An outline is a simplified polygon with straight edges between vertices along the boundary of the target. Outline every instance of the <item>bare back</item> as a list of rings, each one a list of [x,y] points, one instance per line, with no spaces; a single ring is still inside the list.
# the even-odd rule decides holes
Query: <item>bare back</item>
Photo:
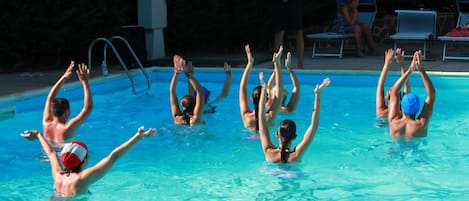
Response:
[[[88,186],[81,177],[81,173],[71,173],[68,175],[66,174],[56,173],[54,181],[54,190],[58,193],[62,194],[66,196],[81,194],[89,192],[88,191]]]
[[[403,116],[402,118],[396,119],[389,123],[390,133],[393,136],[400,136],[409,138],[412,137],[423,137],[427,136],[427,124],[423,124],[425,123],[419,120],[419,119],[415,120],[410,117],[406,116]]]

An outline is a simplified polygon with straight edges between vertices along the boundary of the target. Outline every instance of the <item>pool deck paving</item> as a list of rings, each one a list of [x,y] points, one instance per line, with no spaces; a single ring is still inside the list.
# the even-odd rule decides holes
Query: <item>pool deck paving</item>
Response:
[[[370,56],[358,57],[354,56],[353,52],[345,52],[343,57],[340,59],[337,57],[321,57],[311,58],[312,52],[310,47],[305,47],[304,62],[304,70],[295,70],[298,71],[307,71],[312,70],[319,71],[323,70],[334,71],[373,71],[378,72],[381,70],[384,60],[384,50],[393,46],[388,44],[382,45],[377,49],[379,54],[374,56]],[[65,71],[66,65],[63,69],[59,69],[40,72],[27,72],[5,73],[0,73],[0,99],[3,98],[19,96],[30,91],[46,89],[50,88]],[[452,72],[466,74],[469,72],[469,61],[459,60],[448,60],[443,62],[441,58],[442,50],[441,45],[432,45],[431,52],[424,64],[425,68],[428,72],[443,73],[448,73]],[[244,68],[246,57],[244,53],[230,56],[210,55],[206,56],[199,61],[195,55],[192,59],[197,66],[209,66],[209,64],[205,65],[204,61],[211,60],[207,63],[221,63],[217,66],[223,66],[223,60],[233,60],[233,68]],[[266,57],[267,53],[263,53],[263,58],[256,60],[256,52],[253,52],[256,62],[253,68],[272,68],[272,62]],[[98,66],[93,66],[90,75],[90,79],[98,78],[102,76],[101,68]],[[399,71],[398,65],[393,62],[390,71]],[[124,73],[114,68],[109,72],[112,74]],[[77,81],[76,75],[71,75],[69,82]],[[296,55],[292,55],[293,66],[296,66]],[[411,58],[406,58],[406,62],[410,63]]]

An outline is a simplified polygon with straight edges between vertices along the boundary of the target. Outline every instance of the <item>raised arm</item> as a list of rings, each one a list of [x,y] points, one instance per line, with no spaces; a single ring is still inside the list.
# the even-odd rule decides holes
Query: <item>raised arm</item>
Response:
[[[300,95],[300,85],[298,80],[295,74],[291,68],[291,53],[289,52],[288,51],[285,62],[285,66],[288,71],[290,75],[290,78],[292,82],[293,86],[292,93],[290,99],[290,100],[287,105],[286,108],[285,112],[293,112],[296,108],[299,101]]]
[[[55,99],[56,96],[64,82],[65,82],[70,75],[72,71],[74,66],[75,66],[74,61],[71,61],[70,65],[68,67],[65,72],[53,86],[50,91],[47,97],[45,104],[43,115],[43,124],[53,120],[53,118],[51,106],[52,100]]]
[[[73,131],[71,132],[65,132],[65,138],[67,139],[73,136],[67,136],[76,132],[72,132],[78,129],[83,122],[87,119],[91,112],[94,106],[93,102],[90,88],[89,83],[89,76],[90,72],[88,67],[83,63],[82,64],[78,64],[77,76],[83,87],[84,93],[84,102],[83,107],[79,114],[70,120],[67,124],[68,130]]]
[[[182,71],[182,57],[178,56],[180,55],[175,55],[173,58],[174,69],[174,73],[170,84],[170,97],[171,111],[174,122],[176,122],[177,121],[176,116],[177,114],[181,113],[179,106],[178,100],[176,92],[176,87],[179,73]]]
[[[403,74],[407,71],[405,69],[404,58],[405,52],[399,48],[396,51],[396,60],[399,65],[400,65],[401,73],[402,74]],[[411,92],[410,83],[410,82],[408,79],[405,83],[404,88],[404,93],[406,94]]]
[[[276,84],[275,89],[277,93],[278,98],[273,102],[269,112],[266,117],[267,119],[268,124],[271,125],[275,123],[276,116],[277,116],[280,110],[282,100],[281,99],[283,96],[284,90],[284,85],[281,70],[281,66],[280,61],[281,63],[281,57],[283,53],[283,46],[280,46],[279,51],[273,54],[273,59],[272,59],[274,66]]]
[[[385,61],[377,84],[376,93],[376,115],[379,116],[383,116],[387,114],[388,110],[388,108],[385,103],[384,84],[386,79],[390,64],[392,63],[392,59],[394,55],[394,53],[393,49],[388,49],[385,53]]]
[[[51,173],[54,179],[57,175],[57,173],[59,173],[63,171],[56,153],[41,134],[36,130],[27,130],[20,135],[28,140],[32,140],[39,139],[42,148],[49,160],[51,167]]]
[[[314,138],[319,125],[320,114],[321,106],[321,96],[320,96],[323,89],[327,87],[330,83],[330,79],[326,77],[321,84],[317,84],[315,90],[315,97],[314,106],[311,119],[311,123],[307,130],[305,132],[303,138],[297,146],[295,152],[294,152],[296,156],[295,160],[299,160],[307,149],[313,140]]]
[[[83,170],[80,175],[81,177],[81,181],[87,185],[89,185],[95,182],[101,178],[111,169],[115,162],[123,156],[139,141],[144,137],[150,137],[156,135],[156,129],[152,128],[145,131],[143,126],[138,129],[138,131],[128,141],[122,144],[113,150],[109,155],[104,158],[94,166],[90,168]]]
[[[193,116],[191,117],[190,124],[196,124],[203,123],[203,117],[202,119],[203,111],[203,110],[205,103],[204,91],[202,87],[196,79],[195,79],[190,70],[185,63],[184,61],[182,64],[183,70],[188,79],[189,82],[195,90],[196,90],[197,94],[195,98],[196,99],[196,103],[194,109]]]
[[[404,83],[405,83],[415,67],[418,57],[418,52],[415,52],[414,55],[413,59],[409,67],[405,73],[401,75],[401,76],[395,83],[391,88],[389,106],[388,105],[389,110],[388,115],[388,122],[390,123],[395,119],[400,117],[400,104],[399,91]]]
[[[267,83],[267,93],[269,94],[266,94],[267,100],[267,106],[268,108],[272,107],[272,101],[277,98],[277,93],[276,91],[272,89],[275,79],[276,76],[275,71],[272,71],[272,73]]]
[[[187,61],[187,65],[186,63],[188,70],[189,68],[189,71],[193,76],[195,72],[194,70],[194,67],[192,63],[192,61]],[[190,82],[186,83],[188,84],[188,94],[192,94],[194,93],[194,89],[191,83]]]
[[[225,98],[228,94],[230,87],[232,78],[231,69],[231,65],[230,65],[226,62],[224,62],[224,68],[226,75],[226,79],[223,87],[222,90],[221,94],[211,103],[213,103],[217,102]]]
[[[266,96],[267,90],[266,85],[264,81],[264,77],[263,72],[259,72],[259,78],[261,83],[262,89],[260,97],[259,106],[259,111],[258,115],[259,123],[259,132],[262,148],[263,151],[267,159],[267,150],[275,147],[271,141],[269,131],[265,114],[266,106]]]
[[[245,45],[245,50],[247,58],[248,61],[245,69],[240,82],[239,91],[239,97],[240,111],[241,117],[244,117],[244,114],[252,112],[250,108],[249,109],[247,90],[247,83],[250,71],[252,67],[254,62],[254,58],[252,56],[249,45]]]
[[[421,51],[419,51],[418,67],[420,72],[421,77],[426,91],[427,95],[422,111],[418,118],[420,121],[424,123],[426,126],[433,112],[434,104],[436,96],[436,91],[432,82],[426,73],[424,69],[423,63],[422,60]]]

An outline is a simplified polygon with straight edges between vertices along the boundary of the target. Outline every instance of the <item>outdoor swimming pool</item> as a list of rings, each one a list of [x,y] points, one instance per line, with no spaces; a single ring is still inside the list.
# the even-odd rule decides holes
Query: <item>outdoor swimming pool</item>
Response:
[[[469,117],[469,77],[448,75],[429,75],[437,90],[437,95],[434,113],[430,123],[428,137],[407,142],[399,142],[389,136],[387,127],[378,129],[375,125],[375,86],[380,72],[349,73],[337,72],[297,72],[301,85],[301,96],[299,106],[294,114],[278,116],[277,122],[286,118],[296,120],[299,138],[292,144],[297,144],[310,121],[313,99],[314,85],[326,77],[331,77],[331,85],[323,92],[320,125],[315,139],[300,163],[279,165],[266,162],[258,140],[249,139],[251,133],[244,128],[240,118],[238,102],[238,85],[243,69],[233,69],[233,82],[227,99],[218,104],[216,113],[203,116],[206,123],[205,128],[191,128],[173,124],[169,106],[169,82],[173,73],[171,68],[153,68],[150,74],[153,82],[152,88],[144,93],[145,83],[142,76],[137,76],[137,95],[132,94],[128,78],[124,76],[108,77],[105,82],[94,80],[91,85],[95,107],[91,115],[78,131],[76,138],[87,143],[90,151],[89,165],[93,165],[115,147],[128,139],[140,125],[158,128],[157,137],[144,139],[116,164],[104,178],[90,186],[91,194],[78,197],[93,200],[331,200],[465,200],[469,191]],[[0,101],[0,107],[16,106],[17,114],[11,117],[3,117],[0,121],[0,127],[3,132],[0,136],[0,200],[44,200],[53,195],[53,186],[49,163],[45,161],[38,141],[26,141],[18,135],[25,129],[41,129],[41,123],[43,105],[47,91],[30,96]],[[225,77],[223,71],[212,69],[198,70],[195,76],[201,83],[212,91],[212,99],[219,94]],[[69,86],[58,95],[71,99],[72,117],[82,106],[82,89]],[[411,78],[412,90],[423,99],[424,91],[419,75],[415,74]],[[188,91],[184,76],[180,76],[177,92],[179,99]],[[258,83],[257,68],[251,72],[248,92]],[[385,86],[389,86],[398,78],[394,75],[390,75]],[[284,74],[287,89],[291,89],[289,78]]]

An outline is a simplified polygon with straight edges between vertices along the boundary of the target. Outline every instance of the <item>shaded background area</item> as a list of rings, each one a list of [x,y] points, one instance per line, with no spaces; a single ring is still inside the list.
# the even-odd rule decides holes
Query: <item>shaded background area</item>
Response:
[[[88,46],[96,37],[108,37],[121,34],[121,26],[138,24],[137,13],[137,1],[117,0],[85,1],[58,1],[52,0],[36,1],[17,0],[15,1],[0,1],[0,72],[29,71],[60,68],[71,60],[87,61]],[[253,51],[271,51],[273,42],[271,0],[243,1],[195,0],[191,1],[177,0],[167,0],[168,25],[165,31],[165,40],[166,56],[176,53],[189,54],[214,54],[237,53],[241,51],[244,44],[251,43]],[[303,0],[303,20],[305,33],[324,31],[331,22],[336,12],[336,1]],[[387,15],[393,15],[395,9],[429,9],[441,12],[455,12],[455,4],[454,0],[417,0],[413,1],[403,0],[377,0],[378,8],[377,18]],[[98,61],[100,56],[94,56]]]

